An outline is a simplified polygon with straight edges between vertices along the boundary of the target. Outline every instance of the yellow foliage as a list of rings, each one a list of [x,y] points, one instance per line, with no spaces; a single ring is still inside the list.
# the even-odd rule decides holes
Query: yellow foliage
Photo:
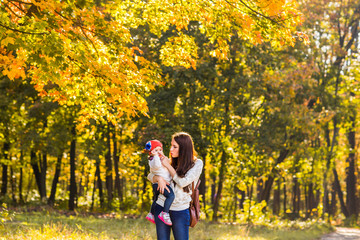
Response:
[[[10,44],[14,44],[15,40],[14,38],[10,37],[6,37],[5,39],[1,40],[1,46],[6,47],[10,42]]]
[[[161,48],[160,53],[161,53],[160,57],[163,62],[166,66],[183,66],[186,68],[191,68],[196,69],[196,60],[198,56],[197,53],[197,46],[193,37],[182,34],[179,36],[170,38],[168,42]]]
[[[30,78],[40,96],[47,97],[63,105],[79,105],[81,109],[78,121],[81,126],[85,125],[90,118],[106,118],[110,121],[115,121],[120,116],[127,115],[146,114],[147,110],[145,95],[157,85],[162,83],[158,65],[142,56],[142,49],[134,44],[130,30],[141,25],[148,26],[151,32],[159,37],[172,28],[172,35],[161,48],[160,57],[164,65],[173,67],[178,66],[195,69],[198,56],[198,47],[195,38],[186,34],[191,22],[198,22],[201,31],[209,40],[213,51],[207,53],[226,61],[229,50],[228,41],[233,37],[239,37],[253,44],[269,41],[275,46],[286,44],[294,44],[295,39],[293,35],[295,28],[302,20],[295,1],[277,0],[242,1],[204,0],[179,1],[175,0],[153,0],[149,1],[137,0],[117,0],[109,1],[100,7],[91,2],[84,1],[80,7],[72,1],[42,0],[25,0],[10,4],[0,17],[4,27],[0,28],[0,72],[11,79]],[[306,36],[301,33],[296,34],[306,41]],[[29,17],[23,24],[25,14]]]

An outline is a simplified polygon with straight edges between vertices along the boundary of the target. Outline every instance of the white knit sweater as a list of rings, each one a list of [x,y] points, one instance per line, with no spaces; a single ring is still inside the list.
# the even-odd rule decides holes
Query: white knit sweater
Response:
[[[150,168],[150,172],[157,176],[161,176],[166,181],[170,183],[171,181],[171,177],[170,173],[167,168],[163,166],[160,159],[158,155],[154,155],[156,156],[153,156],[152,160],[148,160]]]
[[[189,185],[193,182],[195,182],[195,186],[201,174],[203,168],[203,164],[202,160],[198,159],[195,162],[194,166],[187,172],[183,178],[180,177],[176,174],[174,175],[173,180],[170,185],[174,191],[175,195],[175,199],[171,205],[170,210],[175,211],[179,211],[184,210],[188,208],[191,201],[191,195],[192,191],[190,185],[190,189],[189,193],[184,192],[183,187],[185,187]],[[156,203],[162,206],[163,207],[164,206],[164,202],[166,198],[161,194],[160,194]],[[152,183],[153,177],[156,175],[152,173],[148,174],[148,178]],[[176,183],[175,188],[174,186],[174,182]]]

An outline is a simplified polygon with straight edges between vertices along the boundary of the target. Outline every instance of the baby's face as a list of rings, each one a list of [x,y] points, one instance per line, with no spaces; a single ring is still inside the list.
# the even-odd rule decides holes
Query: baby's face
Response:
[[[151,151],[151,154],[154,155],[159,155],[159,156],[163,155],[163,151],[161,147],[159,146],[157,147]]]

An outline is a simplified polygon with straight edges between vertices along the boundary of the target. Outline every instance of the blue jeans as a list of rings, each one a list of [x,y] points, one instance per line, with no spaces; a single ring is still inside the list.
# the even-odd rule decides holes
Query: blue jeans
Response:
[[[175,240],[188,240],[189,238],[189,234],[190,216],[189,209],[187,209],[179,211],[174,211],[170,210],[169,214],[172,221],[172,226],[169,226],[162,222],[158,217],[159,213],[164,210],[163,209],[160,205],[156,204],[154,211],[155,221],[156,226],[157,238],[159,240],[170,240],[170,236],[171,230],[172,229],[174,237]]]
[[[164,203],[164,210],[162,211],[169,213],[169,210],[172,203],[175,198],[175,195],[171,187],[169,186],[168,185],[169,190],[168,192],[165,188],[163,195],[164,195],[166,199]],[[151,211],[150,212],[154,214],[154,210],[156,203],[157,200],[160,193],[160,192],[158,189],[157,191],[158,185],[159,184],[155,183],[152,185],[153,189],[153,202],[151,207]]]

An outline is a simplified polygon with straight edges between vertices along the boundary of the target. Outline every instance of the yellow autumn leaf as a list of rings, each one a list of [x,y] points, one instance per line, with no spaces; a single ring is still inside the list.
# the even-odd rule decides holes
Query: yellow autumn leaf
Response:
[[[8,44],[13,44],[15,43],[15,39],[11,37],[7,37],[1,41],[1,46],[4,47],[8,46]]]

